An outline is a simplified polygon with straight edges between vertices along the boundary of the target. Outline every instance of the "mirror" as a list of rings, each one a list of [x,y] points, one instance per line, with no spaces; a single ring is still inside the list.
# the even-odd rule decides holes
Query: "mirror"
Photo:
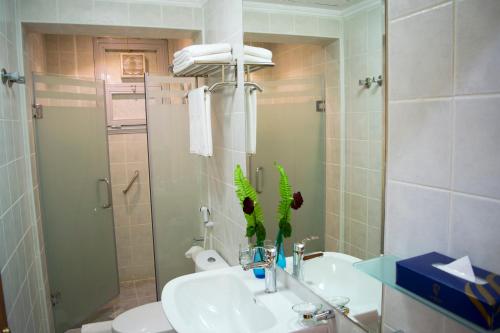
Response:
[[[349,1],[331,0],[322,2],[269,0],[247,1],[243,0],[244,41],[246,45],[261,47],[271,51],[274,65],[247,75],[246,80],[259,84],[264,90],[257,94],[256,152],[247,158],[250,179],[259,193],[260,202],[267,220],[265,224],[269,238],[277,237],[278,223],[274,217],[279,196],[278,189],[279,175],[274,165],[275,160],[284,166],[293,189],[302,193],[304,205],[292,213],[292,236],[286,239],[284,249],[287,257],[292,256],[293,244],[311,236],[319,237],[305,244],[305,254],[321,251],[321,256],[304,261],[297,278],[325,300],[342,309],[347,316],[367,330],[378,331],[381,312],[382,287],[379,283],[355,269],[353,263],[381,255],[383,247],[383,219],[385,151],[384,31],[385,23],[384,2],[380,0]],[[293,264],[288,260],[286,270],[293,275]]]

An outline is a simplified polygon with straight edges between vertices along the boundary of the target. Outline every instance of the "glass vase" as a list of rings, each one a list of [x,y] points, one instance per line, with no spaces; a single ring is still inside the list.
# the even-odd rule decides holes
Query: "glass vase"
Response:
[[[281,230],[279,230],[276,240],[276,247],[278,251],[278,253],[276,261],[277,265],[283,269],[287,268],[286,267],[286,259],[284,251],[284,238],[283,238]]]
[[[287,268],[286,267],[286,259],[284,251],[284,244],[283,242],[279,243],[277,241],[276,246],[278,250],[277,263],[277,265],[283,269]]]
[[[257,248],[254,255],[254,263],[262,261],[264,256],[263,249],[261,248]],[[255,277],[259,279],[264,279],[265,277],[265,272],[264,268],[254,268],[253,271]]]

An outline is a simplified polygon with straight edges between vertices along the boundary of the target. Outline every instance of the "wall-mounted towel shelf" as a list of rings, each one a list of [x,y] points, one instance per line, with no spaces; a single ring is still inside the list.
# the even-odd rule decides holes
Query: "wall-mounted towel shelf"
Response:
[[[271,63],[245,63],[244,66],[244,71],[246,79],[244,84],[246,88],[247,86],[253,87],[252,92],[256,90],[260,92],[263,92],[263,88],[258,84],[254,82],[252,82],[251,77],[251,73],[263,69],[273,67],[275,66],[275,64],[270,62]]]
[[[173,74],[175,77],[208,77],[209,75],[213,75],[224,71],[229,68],[236,68],[236,62],[226,63],[219,63],[203,62],[199,62],[195,61],[191,66],[189,66],[181,71]],[[171,65],[169,70],[173,73],[173,66]]]
[[[256,91],[263,92],[263,88],[258,84],[254,82],[246,82],[244,83],[245,87],[253,87],[253,89],[250,89],[253,91],[258,90]]]
[[[221,81],[212,84],[207,90],[212,92],[221,87],[225,87],[229,86],[233,87],[237,87],[237,71],[234,71],[235,75],[234,80],[227,81],[225,78],[225,73],[228,69],[232,68],[236,69],[237,64],[236,62],[226,63],[195,62],[183,70],[174,74],[175,77],[193,77],[197,78],[202,77],[207,77],[210,75],[221,74]],[[244,71],[248,79],[245,83],[245,86],[249,86],[253,87],[253,90],[263,91],[262,87],[256,83],[250,81],[250,73],[254,72],[258,70],[275,66],[275,63],[244,63]],[[173,72],[173,65],[170,66],[170,71]]]
[[[246,74],[248,74],[259,70],[268,68],[276,66],[274,65],[276,64],[269,62],[271,63],[245,63],[244,66],[244,70]]]

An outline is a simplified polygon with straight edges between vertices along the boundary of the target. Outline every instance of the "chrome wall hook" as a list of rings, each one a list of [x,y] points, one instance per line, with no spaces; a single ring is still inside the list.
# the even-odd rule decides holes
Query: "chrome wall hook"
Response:
[[[371,78],[369,77],[364,78],[366,79],[359,80],[359,86],[361,86],[368,89],[371,88],[372,84],[377,84],[379,87],[382,86],[383,82],[382,75],[380,75],[376,78],[375,76]]]
[[[372,83],[372,82],[371,78],[367,77],[363,80],[359,80],[359,86],[363,86],[365,88],[370,88]]]
[[[12,87],[13,83],[24,84],[25,84],[25,77],[21,75],[17,72],[8,73],[5,68],[2,68],[1,73],[1,78],[2,82],[4,85],[8,85],[8,87]]]

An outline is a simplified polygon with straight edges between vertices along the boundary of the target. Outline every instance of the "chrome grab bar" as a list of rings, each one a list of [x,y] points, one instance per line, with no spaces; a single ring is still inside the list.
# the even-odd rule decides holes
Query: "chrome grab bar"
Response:
[[[122,192],[125,194],[129,191],[131,187],[137,179],[139,175],[139,171],[135,169],[134,174],[129,182],[129,183],[125,189]]]
[[[103,182],[106,184],[107,196],[107,203],[101,206],[104,209],[110,208],[112,205],[111,185],[111,184],[108,178],[106,177],[98,180],[98,182]]]

